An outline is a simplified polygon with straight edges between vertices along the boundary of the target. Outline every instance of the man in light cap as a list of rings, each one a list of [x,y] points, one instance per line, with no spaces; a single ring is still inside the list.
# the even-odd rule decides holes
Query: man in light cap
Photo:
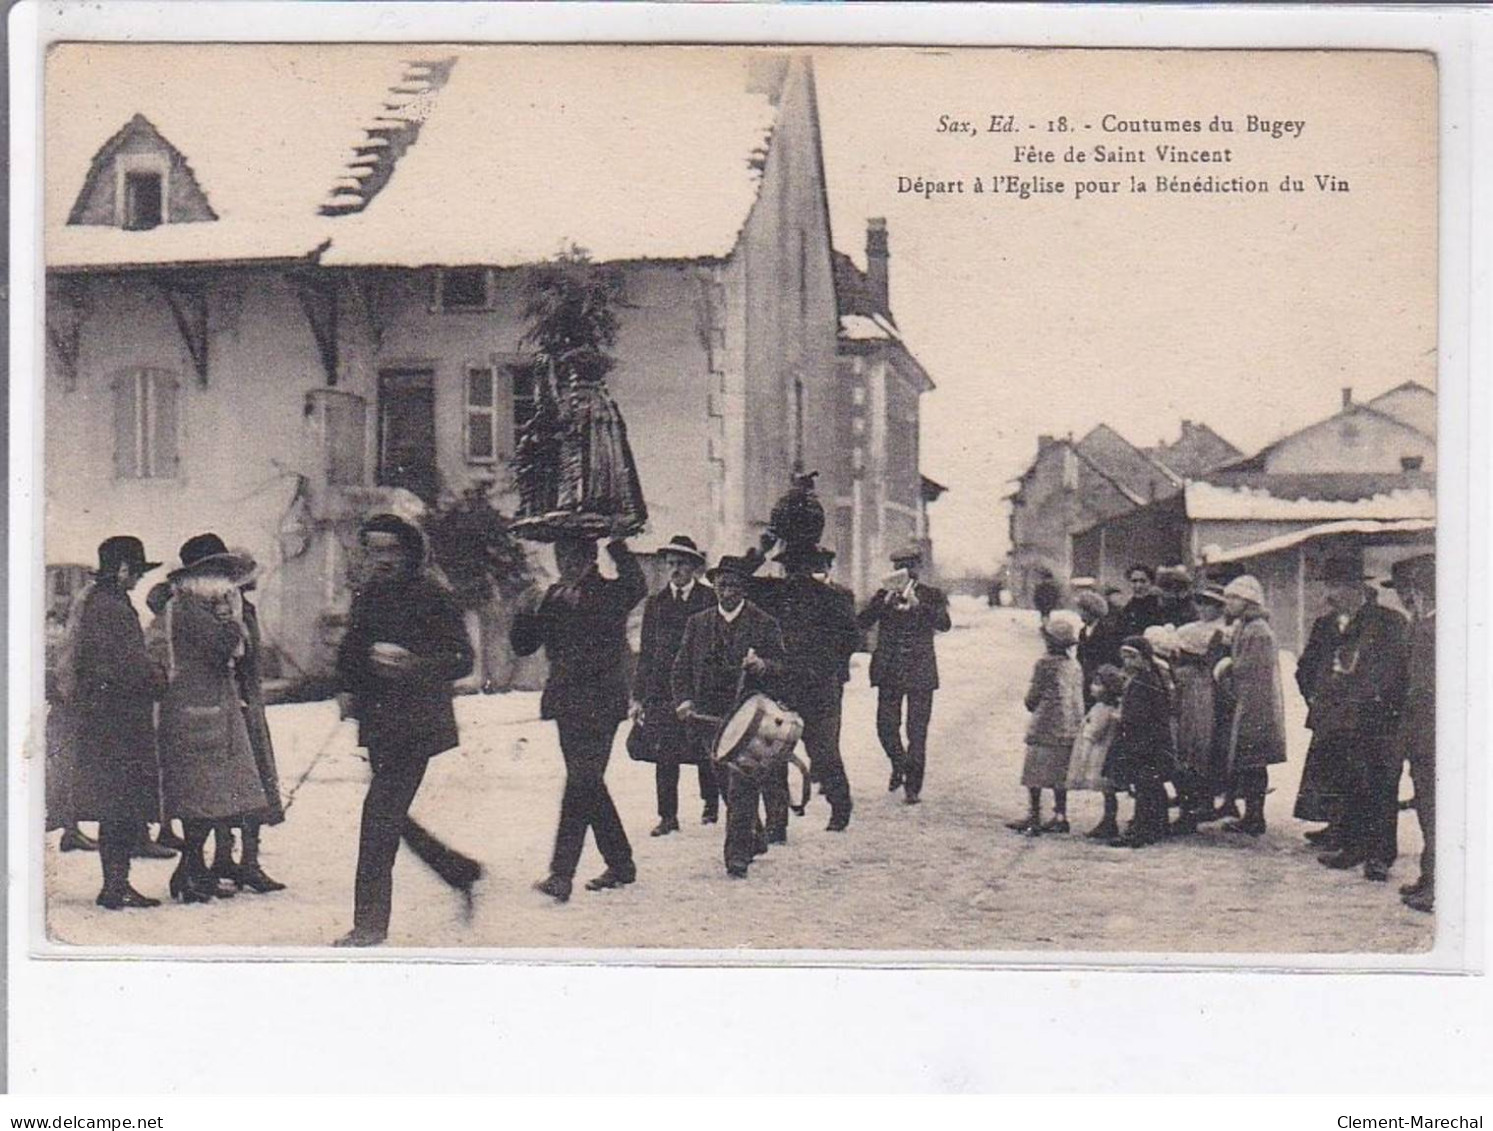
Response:
[[[895,572],[856,617],[862,631],[877,625],[878,636],[870,667],[870,683],[878,689],[877,734],[891,764],[890,792],[905,785],[905,803],[918,804],[924,779],[927,737],[934,695],[939,683],[934,636],[951,628],[947,597],[943,591],[918,581],[922,557],[919,549],[910,545],[891,556]],[[904,702],[906,706],[907,742],[902,740]]]
[[[1415,806],[1424,841],[1418,880],[1401,888],[1402,901],[1415,910],[1430,913],[1434,907],[1435,839],[1436,633],[1435,608],[1436,591],[1435,558],[1431,553],[1395,563],[1385,588],[1392,588],[1412,614],[1409,644],[1408,677],[1397,740],[1400,756],[1408,760],[1415,796]]]

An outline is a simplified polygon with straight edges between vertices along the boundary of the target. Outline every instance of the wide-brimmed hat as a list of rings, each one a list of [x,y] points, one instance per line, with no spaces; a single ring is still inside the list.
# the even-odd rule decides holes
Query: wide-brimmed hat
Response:
[[[1435,579],[1435,554],[1425,554],[1415,557],[1398,561],[1392,564],[1390,579],[1379,584],[1384,588],[1402,592],[1412,588],[1424,591],[1434,589]]]
[[[129,565],[133,572],[144,574],[158,568],[163,563],[147,561],[141,540],[135,537],[121,535],[105,539],[98,547],[99,566],[97,572],[101,576],[113,576],[121,565]]]
[[[1224,600],[1225,591],[1224,587],[1215,583],[1209,583],[1201,586],[1193,594],[1194,601],[1222,605]]]
[[[720,558],[715,566],[707,570],[707,578],[713,585],[723,573],[732,575],[745,580],[751,577],[754,571],[752,561],[742,556],[725,555]]]
[[[1175,631],[1174,638],[1178,651],[1196,656],[1206,655],[1220,631],[1217,623],[1211,624],[1199,621],[1194,621],[1178,627]]]
[[[1321,579],[1325,584],[1356,584],[1369,580],[1358,561],[1353,558],[1328,558],[1323,565]]]
[[[251,555],[231,552],[216,533],[204,533],[189,539],[181,546],[179,553],[181,566],[167,575],[172,581],[191,576],[216,576],[228,578],[236,583],[244,583],[254,575],[258,567]]]
[[[1186,568],[1181,566],[1170,566],[1157,569],[1155,580],[1156,587],[1171,593],[1179,594],[1188,592],[1191,587],[1191,579]]]
[[[1164,658],[1175,656],[1179,649],[1176,630],[1174,626],[1167,624],[1149,626],[1145,628],[1142,635],[1145,640],[1151,644],[1154,655]]]
[[[706,564],[706,555],[696,544],[693,539],[685,535],[674,535],[668,543],[656,552],[660,555],[666,555],[673,554],[689,558],[701,565]]]
[[[1070,610],[1053,611],[1042,624],[1042,633],[1050,641],[1064,647],[1070,647],[1077,643],[1083,624],[1078,615]]]
[[[912,544],[908,544],[900,548],[891,554],[890,559],[894,566],[905,564],[921,564],[923,555],[920,547]]]
[[[1265,596],[1262,584],[1253,575],[1245,574],[1230,581],[1224,588],[1223,592],[1225,597],[1231,597],[1247,601],[1262,607],[1265,603]]]

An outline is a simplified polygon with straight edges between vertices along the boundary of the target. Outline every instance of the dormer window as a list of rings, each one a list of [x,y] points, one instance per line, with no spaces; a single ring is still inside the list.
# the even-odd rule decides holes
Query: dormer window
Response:
[[[116,226],[133,231],[144,231],[156,228],[171,219],[167,214],[167,182],[169,165],[164,154],[159,152],[120,153],[115,160]]]
[[[125,173],[123,209],[123,227],[130,230],[146,230],[159,226],[163,219],[163,203],[162,178],[159,173],[142,171]]]
[[[1400,460],[1402,471],[1408,473],[1421,471],[1423,468],[1424,456],[1402,456]]]

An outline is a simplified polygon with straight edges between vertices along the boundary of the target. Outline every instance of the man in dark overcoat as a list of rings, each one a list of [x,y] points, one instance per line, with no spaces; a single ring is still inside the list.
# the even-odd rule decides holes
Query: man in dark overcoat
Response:
[[[650,835],[663,836],[679,830],[678,819],[680,764],[697,764],[700,794],[704,805],[701,823],[712,824],[718,820],[719,790],[714,769],[708,757],[701,759],[698,744],[691,742],[685,725],[677,718],[671,684],[672,668],[691,616],[714,607],[716,595],[696,576],[705,563],[705,557],[690,537],[678,535],[659,551],[669,569],[669,581],[645,601],[639,653],[632,684],[630,714],[635,724],[642,726],[643,757],[654,759],[659,823]]]
[[[1322,828],[1308,831],[1305,838],[1326,851],[1343,848],[1341,821],[1347,795],[1346,764],[1340,745],[1329,732],[1318,733],[1311,722],[1310,709],[1318,694],[1327,686],[1335,653],[1342,642],[1351,617],[1331,607],[1315,619],[1296,666],[1295,680],[1309,711],[1307,726],[1313,734],[1306,757],[1293,814],[1298,820],[1324,823]]]
[[[1338,870],[1362,866],[1367,879],[1384,882],[1397,854],[1398,785],[1403,760],[1395,740],[1405,688],[1407,623],[1403,615],[1368,600],[1365,577],[1356,560],[1331,558],[1325,565],[1324,579],[1338,635],[1320,685],[1312,699],[1307,721],[1330,764],[1341,768],[1346,794],[1341,813],[1342,848],[1318,857],[1324,865]]]
[[[1404,903],[1414,909],[1429,913],[1434,909],[1435,866],[1435,812],[1436,682],[1435,555],[1427,554],[1394,563],[1388,588],[1393,588],[1412,614],[1407,683],[1397,739],[1401,757],[1408,761],[1415,797],[1414,803],[1424,841],[1418,880],[1399,889]]]
[[[1121,639],[1143,635],[1146,628],[1166,624],[1163,600],[1155,585],[1156,571],[1149,565],[1138,563],[1131,566],[1127,572],[1127,579],[1131,587],[1131,595],[1119,612],[1117,633]]]
[[[804,719],[802,740],[809,757],[811,776],[818,782],[832,812],[826,830],[840,832],[848,827],[853,805],[850,786],[839,748],[843,688],[848,676],[848,659],[860,646],[854,596],[813,576],[824,560],[824,549],[812,543],[791,542],[782,548],[776,558],[787,574],[781,578],[753,576],[748,579],[747,597],[780,625],[785,649],[785,673],[780,685],[782,702]],[[749,568],[756,570],[766,561],[765,549],[778,543],[776,536],[770,533],[746,556]],[[771,843],[786,842],[786,813],[782,825],[770,820],[766,835]],[[781,768],[783,792],[787,794],[787,764]]]
[[[157,818],[160,808],[154,705],[165,689],[163,674],[148,654],[139,616],[129,596],[143,576],[161,565],[147,560],[139,538],[115,535],[99,545],[99,566],[91,589],[82,600],[70,653],[72,668],[69,698],[76,706],[78,764],[72,810],[76,819],[98,821],[103,886],[95,902],[108,910],[157,906],[160,901],[137,892],[129,883],[131,852],[146,822]]]
[[[701,756],[708,760],[717,725],[707,720],[726,720],[745,697],[759,691],[771,693],[783,671],[784,649],[779,625],[767,614],[743,597],[751,566],[744,558],[723,557],[709,576],[715,587],[716,606],[691,616],[672,669],[671,682],[678,718],[692,727]],[[769,824],[786,823],[788,808],[787,785],[774,774],[762,782],[744,772],[722,766],[720,772],[726,774],[727,826],[724,853],[728,875],[743,879],[757,849],[759,796],[765,801]]]
[[[942,590],[920,582],[921,550],[910,546],[892,555],[892,566],[906,577],[895,592],[883,585],[856,618],[861,629],[877,626],[877,640],[870,667],[870,683],[879,690],[876,723],[879,740],[891,764],[889,792],[905,786],[905,803],[918,804],[925,773],[927,736],[935,691],[939,682],[934,636],[951,628],[947,597]],[[901,738],[905,703],[907,743]]]
[[[646,581],[640,566],[622,539],[614,540],[606,547],[618,571],[615,579],[604,578],[598,570],[596,542],[582,539],[565,539],[554,543],[560,579],[546,592],[536,610],[517,614],[510,635],[514,652],[524,657],[544,648],[550,667],[541,701],[541,718],[555,720],[567,773],[549,876],[534,887],[559,902],[568,901],[588,829],[592,831],[607,868],[585,886],[595,892],[634,883],[637,875],[632,849],[604,779],[617,726],[627,716],[629,700],[627,621],[631,610],[646,596]]]
[[[425,568],[427,546],[420,528],[394,515],[382,513],[364,522],[359,534],[368,568],[368,579],[355,590],[346,632],[339,648],[337,668],[347,715],[359,721],[359,743],[367,749],[373,776],[363,804],[356,878],[353,928],[336,946],[374,946],[386,940],[391,912],[393,867],[401,840],[471,905],[472,886],[481,876],[480,865],[442,843],[408,815],[431,758],[459,745],[452,699],[452,683],[470,673],[475,659],[460,609],[450,591]]]

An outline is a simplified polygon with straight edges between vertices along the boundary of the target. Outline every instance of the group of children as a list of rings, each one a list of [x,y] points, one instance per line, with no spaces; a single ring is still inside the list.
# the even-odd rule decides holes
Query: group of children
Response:
[[[1256,755],[1249,740],[1261,730],[1250,718],[1241,729],[1237,716],[1240,709],[1260,711],[1251,695],[1242,704],[1235,683],[1235,638],[1247,624],[1268,635],[1259,583],[1246,575],[1223,587],[1207,585],[1194,590],[1186,624],[1132,625],[1097,592],[1080,593],[1077,612],[1058,608],[1044,617],[1040,628],[1047,651],[1036,663],[1025,703],[1030,714],[1022,779],[1029,796],[1029,815],[1007,826],[1027,836],[1068,832],[1067,791],[1094,790],[1104,795],[1104,819],[1086,835],[1118,847],[1142,848],[1170,835],[1193,832],[1201,822],[1231,817],[1226,829],[1256,836],[1263,832],[1264,765],[1284,759],[1283,748]],[[1279,675],[1260,672],[1266,683],[1264,713],[1279,717]],[[1117,802],[1122,792],[1135,796],[1134,819],[1121,831]],[[1053,794],[1053,816],[1042,819],[1042,791]],[[1273,635],[1260,662],[1273,664]],[[1176,823],[1168,822],[1172,805],[1181,809]],[[1241,820],[1235,798],[1245,799],[1246,811]],[[1279,731],[1270,718],[1263,730]],[[1255,667],[1252,648],[1244,663]]]

